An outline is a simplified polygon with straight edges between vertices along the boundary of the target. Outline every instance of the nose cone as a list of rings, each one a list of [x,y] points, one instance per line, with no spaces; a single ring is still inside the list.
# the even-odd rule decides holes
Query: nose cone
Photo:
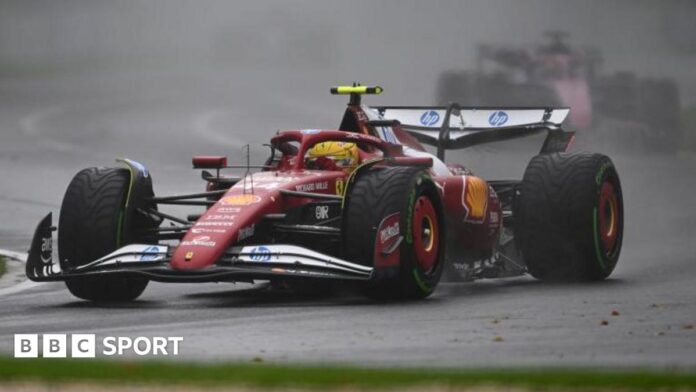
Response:
[[[173,255],[170,264],[173,268],[183,270],[204,268],[216,263],[228,248],[238,242],[253,236],[256,224],[263,215],[276,211],[278,198],[276,192],[263,194],[234,194],[235,190],[231,190],[214,205],[203,214],[183,238]]]

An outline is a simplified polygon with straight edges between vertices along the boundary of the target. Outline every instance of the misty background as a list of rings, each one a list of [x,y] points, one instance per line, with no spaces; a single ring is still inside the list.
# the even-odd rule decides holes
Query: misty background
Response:
[[[231,80],[252,69],[261,75],[293,79],[293,73],[318,71],[322,86],[355,80],[383,84],[389,93],[388,101],[428,104],[432,99],[433,86],[440,71],[456,67],[466,68],[474,65],[476,45],[482,43],[522,44],[538,43],[545,30],[568,31],[572,44],[597,47],[602,53],[606,71],[631,70],[643,75],[674,77],[680,81],[684,105],[696,104],[696,29],[693,22],[696,11],[696,3],[689,0],[663,1],[637,0],[578,1],[528,0],[442,1],[234,1],[44,1],[2,0],[0,4],[0,75],[49,72],[84,72],[129,66],[133,69],[188,68],[194,78],[208,67],[224,70]],[[273,89],[260,78],[259,87]]]

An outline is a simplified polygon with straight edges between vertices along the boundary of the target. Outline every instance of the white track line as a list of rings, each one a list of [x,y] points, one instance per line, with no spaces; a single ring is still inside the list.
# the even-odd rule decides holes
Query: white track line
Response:
[[[6,288],[0,289],[0,297],[20,292],[39,286],[43,283],[38,282],[34,282],[29,280],[26,280],[12,286]],[[26,263],[27,257],[26,253],[17,252],[9,250],[0,249],[0,255],[5,256],[10,259],[20,261],[18,262]]]
[[[40,282],[35,282],[30,280],[26,280],[14,285],[0,290],[0,297],[1,297],[21,292],[40,286],[44,283]]]
[[[12,251],[10,250],[0,249],[0,255],[8,257],[8,258],[12,259],[26,263],[27,258],[28,254],[26,253]]]

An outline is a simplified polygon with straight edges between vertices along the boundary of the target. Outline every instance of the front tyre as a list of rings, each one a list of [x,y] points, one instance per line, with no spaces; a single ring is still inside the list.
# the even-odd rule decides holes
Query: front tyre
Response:
[[[531,160],[525,172],[517,198],[515,216],[515,233],[517,244],[522,252],[530,274],[537,279],[555,281],[591,281],[604,279],[612,273],[618,261],[622,243],[624,210],[621,186],[616,168],[607,156],[600,154],[555,154],[538,155]]]
[[[418,299],[427,297],[434,291],[441,277],[444,265],[444,220],[439,194],[433,181],[422,168],[404,167],[390,167],[373,169],[360,175],[350,189],[347,202],[344,225],[344,247],[346,259],[375,268],[373,279],[366,288],[366,293],[369,297],[383,299]],[[376,260],[381,257],[381,247],[386,237],[398,239],[397,259],[395,265],[377,265]],[[385,226],[391,220],[395,221]]]
[[[129,187],[130,175],[129,170],[122,168],[88,168],[77,173],[69,185],[62,203],[59,221],[58,244],[61,269],[67,271],[100,258],[124,245],[125,232],[130,229],[123,226],[126,211],[125,205]],[[82,299],[99,302],[122,301],[131,301],[141,295],[148,283],[147,278],[127,275],[115,275],[111,276],[87,276],[66,279],[66,284],[70,292],[75,296]]]

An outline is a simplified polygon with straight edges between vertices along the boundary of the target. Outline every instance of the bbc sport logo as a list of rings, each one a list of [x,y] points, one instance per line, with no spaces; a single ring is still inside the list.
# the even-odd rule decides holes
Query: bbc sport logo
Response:
[[[98,354],[106,356],[119,356],[133,353],[139,356],[175,356],[179,354],[179,346],[183,341],[183,337],[124,337],[108,336],[100,339],[101,346],[97,345],[97,336],[93,334],[14,334],[14,358],[68,358],[68,347],[70,347],[70,358],[95,358]]]

